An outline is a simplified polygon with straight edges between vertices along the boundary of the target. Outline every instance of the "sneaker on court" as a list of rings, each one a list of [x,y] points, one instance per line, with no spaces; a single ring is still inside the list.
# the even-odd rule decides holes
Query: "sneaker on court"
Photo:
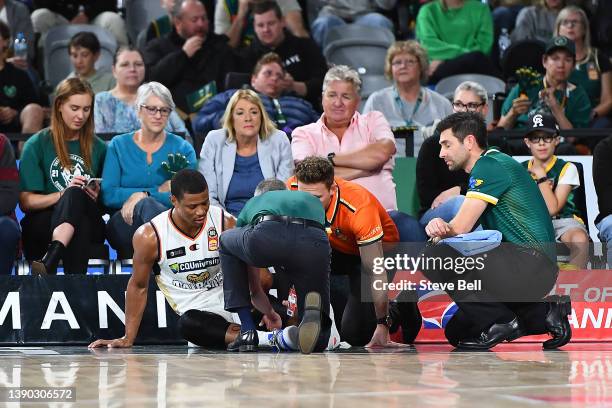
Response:
[[[298,346],[299,330],[297,326],[289,326],[284,329],[274,330],[270,335],[270,344],[273,350],[278,351],[298,351]]]
[[[257,351],[258,347],[258,336],[256,330],[248,330],[239,334],[236,339],[227,346],[227,351],[236,352],[236,351],[243,352],[253,352]]]
[[[315,292],[309,292],[306,296],[304,306],[304,315],[299,326],[298,341],[300,351],[304,354],[310,354],[313,350],[318,340],[321,328],[321,297],[319,293]]]

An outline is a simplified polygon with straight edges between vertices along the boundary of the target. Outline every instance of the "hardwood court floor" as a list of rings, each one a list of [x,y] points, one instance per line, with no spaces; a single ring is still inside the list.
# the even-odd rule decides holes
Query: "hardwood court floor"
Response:
[[[98,350],[94,352],[81,347],[0,348],[0,387],[14,386],[29,387],[53,386],[75,387],[77,402],[70,404],[55,403],[48,406],[119,407],[305,407],[508,407],[527,407],[612,406],[612,344],[571,344],[562,351],[543,352],[538,344],[499,345],[493,352],[453,352],[448,345],[417,345],[415,349],[399,353],[355,351],[313,355],[262,353],[238,354],[216,353],[179,346],[143,346],[125,350]],[[47,406],[42,404],[21,403],[21,406]],[[5,406],[20,406],[13,402]]]

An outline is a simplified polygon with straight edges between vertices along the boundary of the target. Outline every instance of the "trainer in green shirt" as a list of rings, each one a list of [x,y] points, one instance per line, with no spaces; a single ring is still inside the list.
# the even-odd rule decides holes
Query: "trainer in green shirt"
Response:
[[[241,227],[250,224],[254,224],[259,217],[266,215],[274,215],[294,217],[310,220],[325,225],[325,213],[322,205],[318,198],[309,193],[298,191],[278,190],[276,191],[270,191],[258,196],[253,197],[246,203],[237,220],[237,227]]]
[[[509,156],[493,148],[487,148],[485,125],[481,118],[476,117],[469,113],[457,113],[446,118],[438,125],[438,129],[442,130],[440,138],[441,151],[440,156],[452,171],[462,169],[470,174],[466,198],[457,215],[448,223],[439,218],[433,219],[426,227],[427,236],[443,238],[470,232],[479,223],[485,229],[499,230],[502,234],[502,241],[533,248],[545,254],[554,261],[556,257],[554,246],[555,237],[551,219],[545,202],[537,186],[522,165]],[[461,138],[461,133],[468,133]],[[440,126],[451,126],[444,129]]]

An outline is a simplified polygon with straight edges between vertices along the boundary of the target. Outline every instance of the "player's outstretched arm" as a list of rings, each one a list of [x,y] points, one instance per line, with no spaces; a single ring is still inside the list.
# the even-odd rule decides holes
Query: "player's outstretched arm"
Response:
[[[381,280],[383,288],[387,281],[387,276],[386,272],[379,274],[375,274],[373,270],[374,259],[384,257],[382,241],[378,241],[359,248],[362,264],[362,270],[365,275],[364,278],[370,279],[372,298],[377,318],[381,318],[388,315],[388,294],[386,289],[382,290],[375,290],[374,280]],[[368,348],[377,348],[379,347],[392,348],[406,347],[407,346],[390,340],[388,327],[378,323],[370,341],[365,347]]]
[[[147,300],[149,277],[150,273],[158,255],[158,246],[157,237],[151,224],[145,224],[138,229],[134,236],[133,241],[134,252],[133,259],[133,272],[128,283],[126,298],[126,319],[125,323],[126,329],[125,335],[121,338],[110,340],[99,339],[93,342],[88,346],[91,348],[99,347],[120,348],[131,347],[137,335]]]

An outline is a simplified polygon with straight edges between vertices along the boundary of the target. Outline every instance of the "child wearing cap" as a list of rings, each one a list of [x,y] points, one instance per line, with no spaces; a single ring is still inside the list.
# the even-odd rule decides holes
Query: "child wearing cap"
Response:
[[[589,237],[574,198],[574,191],[580,184],[578,170],[574,164],[563,160],[554,155],[555,149],[559,143],[558,127],[553,116],[537,113],[528,117],[529,128],[525,136],[524,141],[531,152],[533,158],[523,163],[537,184],[543,196],[552,219],[556,240],[566,244],[570,249],[570,263],[579,268],[585,268],[588,260],[588,247]]]

